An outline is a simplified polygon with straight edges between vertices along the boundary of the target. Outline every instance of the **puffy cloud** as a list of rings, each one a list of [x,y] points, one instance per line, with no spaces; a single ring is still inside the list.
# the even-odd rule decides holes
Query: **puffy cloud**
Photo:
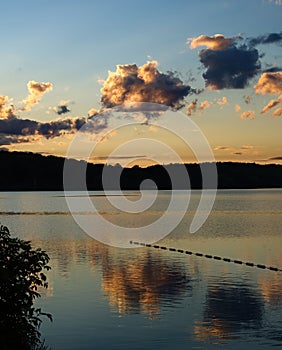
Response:
[[[70,112],[70,110],[67,105],[63,104],[59,105],[56,109],[56,113],[59,115],[64,114]]]
[[[244,101],[247,105],[248,104],[251,102],[251,96],[249,95],[245,95],[244,97]]]
[[[251,38],[249,39],[249,43],[251,46],[255,46],[261,44],[273,44],[271,43],[281,44],[282,42],[282,32],[278,33],[271,33],[259,36],[255,38]]]
[[[16,116],[16,112],[13,105],[11,104],[8,106],[6,105],[9,100],[8,96],[0,96],[0,118],[8,119],[13,118]]]
[[[210,87],[213,90],[220,90],[226,88],[231,88],[238,89],[246,87],[250,79],[256,75],[260,67],[258,50],[254,49],[248,49],[244,47],[239,48],[235,47],[231,47],[225,50],[213,50],[207,49],[199,51],[200,60],[207,69],[203,76],[206,82],[206,86]]]
[[[189,116],[191,116],[192,112],[195,112],[197,108],[197,99],[195,99],[195,100],[189,103],[186,110],[186,114]]]
[[[259,94],[278,94],[282,93],[282,72],[266,72],[262,74],[257,83],[254,87],[256,93]]]
[[[56,110],[55,111],[58,115],[65,114],[70,112],[70,110],[68,106],[68,104],[71,102],[69,101],[61,101],[58,107],[54,109]]]
[[[242,118],[240,119],[254,119],[255,117],[255,111],[249,110],[244,112],[243,112],[240,117]]]
[[[194,49],[200,46],[206,46],[209,48],[207,49],[216,50],[224,50],[230,47],[230,45],[234,42],[235,38],[226,38],[221,34],[217,34],[213,36],[201,35],[195,38],[188,38],[186,43],[190,44],[190,49]]]
[[[227,99],[224,95],[222,98],[216,99],[213,102],[209,101],[206,100],[201,102],[199,106],[198,105],[198,100],[196,99],[188,104],[186,111],[186,113],[189,117],[190,116],[197,111],[202,111],[212,106],[213,105],[217,105],[222,106],[226,104],[227,103]]]
[[[226,146],[225,146],[218,146],[213,149],[216,151],[220,150],[227,151],[231,150],[231,148]]]
[[[247,45],[236,46],[236,42],[239,38],[238,37],[226,38],[222,34],[210,37],[203,35],[193,39],[189,39],[191,49],[202,45],[207,46],[207,49],[203,49],[199,51],[200,60],[206,70],[203,74],[206,84],[206,86],[213,90],[218,90],[226,88],[233,88],[237,89],[247,87],[249,80],[255,76],[260,68],[259,53],[255,48],[245,46]]]
[[[209,108],[213,103],[209,101],[206,100],[206,101],[201,102],[199,108],[197,109],[202,110]]]
[[[224,95],[221,99],[218,99],[214,102],[217,104],[221,106],[225,105],[226,103],[227,105],[227,99]]]
[[[88,112],[88,116],[91,117],[92,117],[100,113],[100,111],[94,108],[91,108]]]
[[[254,148],[254,146],[250,145],[244,145],[240,148],[243,150],[250,150]]]
[[[279,105],[282,104],[282,95],[277,98],[279,99],[274,100],[270,100],[267,105],[263,108],[261,112],[262,114],[266,113],[270,110]]]
[[[109,108],[128,103],[149,102],[162,104],[176,108],[179,108],[183,106],[183,99],[192,91],[190,86],[185,84],[171,72],[163,73],[157,69],[158,63],[157,61],[151,61],[139,67],[135,64],[117,65],[117,68],[115,72],[109,71],[108,78],[104,81],[104,85],[101,89],[102,96],[101,100],[103,107]]]
[[[28,111],[30,110],[32,106],[38,103],[46,92],[50,91],[54,88],[53,87],[52,83],[48,82],[44,82],[28,81],[27,86],[29,91],[29,95],[27,97],[23,102],[24,102],[25,106],[23,110]]]
[[[28,84],[28,88],[30,93],[25,101],[24,99],[25,107],[17,110],[14,109],[13,105],[7,105],[10,99],[6,96],[0,96],[0,145],[8,145],[16,143],[28,142],[40,139],[40,137],[50,138],[57,137],[63,134],[71,134],[78,130],[83,126],[86,126],[81,130],[85,132],[97,133],[108,126],[108,122],[109,114],[92,109],[88,119],[83,117],[70,118],[70,117],[53,120],[49,122],[41,122],[34,120],[26,119],[22,119],[17,116],[15,112],[31,110],[30,109],[32,105],[38,103],[44,94],[52,89],[52,83],[38,83],[31,80]],[[69,112],[67,105],[70,101],[61,101],[59,106],[56,108],[50,108],[56,111],[59,115]]]
[[[275,110],[272,115],[274,117],[278,116],[282,116],[282,108],[279,108]]]
[[[241,111],[241,106],[238,104],[236,104],[235,107],[235,111],[237,112]]]

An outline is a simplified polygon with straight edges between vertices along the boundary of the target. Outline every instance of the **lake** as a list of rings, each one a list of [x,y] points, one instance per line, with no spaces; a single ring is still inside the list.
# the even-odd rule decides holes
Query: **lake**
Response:
[[[147,247],[138,247],[134,249],[112,247],[101,243],[88,236],[76,223],[70,214],[62,192],[1,192],[0,197],[0,223],[9,227],[12,234],[32,241],[34,247],[41,247],[46,250],[51,258],[52,270],[48,273],[49,287],[37,303],[45,311],[53,314],[54,323],[44,320],[41,329],[42,337],[53,350],[128,349],[264,349],[282,346],[282,273],[203,257]],[[259,190],[219,190],[212,212],[198,232],[190,235],[189,230],[201,192],[192,190],[190,208],[175,229],[159,243],[164,246],[277,267],[282,268],[282,189],[263,189]],[[116,224],[132,227],[149,223],[160,217],[168,204],[171,193],[164,191],[159,193],[156,203],[142,214],[128,214],[117,212],[99,192],[91,192],[91,199],[106,218]],[[133,202],[139,198],[139,193],[127,193]],[[178,194],[180,200],[186,200],[180,190]],[[149,191],[145,196],[151,196]],[[172,217],[178,213],[171,213]]]

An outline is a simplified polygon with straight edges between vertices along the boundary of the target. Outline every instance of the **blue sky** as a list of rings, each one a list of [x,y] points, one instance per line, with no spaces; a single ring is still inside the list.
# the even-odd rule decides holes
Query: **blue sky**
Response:
[[[281,32],[282,5],[280,0],[215,1],[99,1],[53,1],[49,0],[25,1],[11,0],[1,3],[0,24],[2,34],[2,45],[0,75],[0,95],[9,97],[15,106],[19,107],[28,94],[27,85],[28,81],[51,82],[54,87],[30,110],[22,111],[18,117],[44,122],[59,118],[51,108],[61,105],[61,100],[68,101],[69,117],[87,116],[87,112],[92,108],[100,109],[102,80],[107,80],[108,71],[115,71],[117,64],[135,64],[140,67],[148,61],[155,60],[159,62],[158,69],[163,72],[176,71],[183,82],[197,88],[205,89],[205,81],[202,76],[204,70],[200,63],[198,53],[204,46],[192,50],[186,42],[188,38],[195,38],[201,35],[213,36],[219,33],[228,39],[240,35],[246,38]],[[275,118],[259,113],[271,99],[277,99],[278,95],[254,95],[253,86],[258,81],[260,73],[245,87],[238,89],[205,90],[197,97],[190,95],[185,98],[184,114],[187,105],[197,98],[199,102],[220,100],[224,95],[228,101],[225,106],[208,108],[200,112],[192,113],[191,117],[205,133],[218,159],[249,160],[264,159],[282,156],[281,133],[281,116]],[[41,140],[7,145],[10,149],[38,151],[63,154],[55,145],[59,138],[47,143]],[[263,67],[267,63],[281,68],[281,43],[277,44],[258,46],[259,53],[264,55],[260,60]],[[239,114],[249,110],[254,111],[254,120],[242,120]],[[243,145],[253,146],[252,151],[237,151]],[[252,96],[251,103],[247,106],[243,100],[246,95]],[[216,147],[226,147],[227,152],[219,152]],[[241,106],[240,112],[235,112],[236,104]]]

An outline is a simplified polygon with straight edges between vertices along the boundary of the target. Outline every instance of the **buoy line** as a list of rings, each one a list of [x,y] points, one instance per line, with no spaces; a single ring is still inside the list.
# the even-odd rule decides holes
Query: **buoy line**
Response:
[[[232,263],[240,265],[245,265],[250,267],[254,267],[262,269],[266,269],[272,271],[281,272],[282,270],[276,267],[263,265],[264,264],[258,264],[251,262],[245,262],[240,260],[217,256],[218,255],[202,254],[204,253],[193,252],[188,250],[178,249],[170,247],[163,246],[144,243],[142,242],[130,241],[130,244],[153,248],[157,249],[166,250],[173,252],[175,252],[190,255],[194,255],[198,257],[203,257],[209,259],[213,259],[218,261],[222,261],[230,263]]]

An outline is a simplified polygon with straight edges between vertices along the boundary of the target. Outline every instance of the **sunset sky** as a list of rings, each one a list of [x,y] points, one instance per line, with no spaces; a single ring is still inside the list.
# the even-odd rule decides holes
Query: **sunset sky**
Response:
[[[196,160],[177,141],[173,141],[167,133],[158,128],[158,118],[153,118],[154,128],[145,117],[135,118],[137,125],[131,130],[127,128],[110,132],[107,137],[102,136],[114,123],[115,115],[105,118],[105,111],[125,103],[150,102],[167,105],[182,113],[196,124],[206,137],[217,161],[282,162],[282,0],[271,0],[147,1],[49,0],[11,0],[1,3],[0,24],[2,35],[0,75],[0,149],[28,151],[65,156],[69,145],[79,128],[91,117],[95,122],[95,129],[88,141],[100,141],[95,153],[95,160],[117,163],[132,162],[154,158],[161,149],[143,146],[141,140],[132,146],[125,146],[115,152],[114,159],[107,159],[108,152],[128,140],[143,137],[156,138],[169,143],[176,143],[183,160],[187,162]],[[163,154],[162,162],[174,161]]]

